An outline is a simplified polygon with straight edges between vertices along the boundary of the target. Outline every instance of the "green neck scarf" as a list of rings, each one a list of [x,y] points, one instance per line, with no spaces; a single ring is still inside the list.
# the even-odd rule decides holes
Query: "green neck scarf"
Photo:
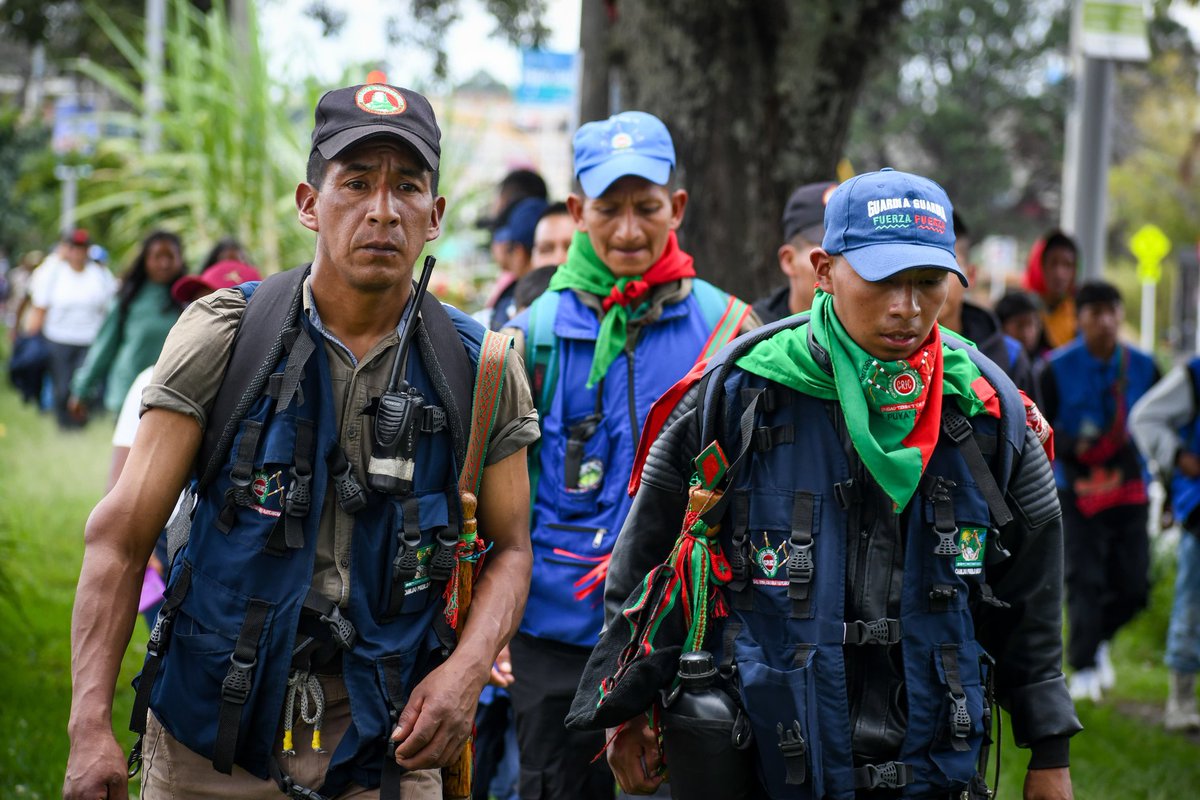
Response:
[[[671,231],[664,252],[643,275],[616,277],[596,253],[587,234],[577,231],[573,236],[565,264],[559,267],[551,279],[549,290],[573,289],[601,297],[604,313],[596,340],[593,359],[586,386],[592,389],[602,378],[627,344],[628,323],[654,286],[695,275],[691,256],[680,250],[675,233]]]
[[[832,296],[817,290],[809,323],[777,334],[755,346],[735,363],[738,367],[813,397],[839,401],[853,446],[866,467],[895,504],[897,511],[908,506],[935,446],[940,429],[941,406],[945,396],[953,397],[961,412],[970,418],[986,410],[971,384],[982,375],[964,350],[943,348],[937,324],[926,340],[908,360],[882,361],[870,355],[851,339],[834,312]],[[832,376],[816,361],[807,343],[810,325],[816,342],[827,350],[832,367]]]

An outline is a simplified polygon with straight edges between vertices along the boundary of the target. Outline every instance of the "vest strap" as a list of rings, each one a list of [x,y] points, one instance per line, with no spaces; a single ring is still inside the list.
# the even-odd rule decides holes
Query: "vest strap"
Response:
[[[900,642],[903,635],[901,620],[892,618],[882,618],[868,621],[859,620],[844,623],[843,644],[852,645],[892,645]]]
[[[732,618],[727,618],[725,622],[722,637],[722,648],[721,659],[718,665],[718,670],[721,676],[727,680],[731,678],[735,671],[735,661],[734,657],[735,641],[743,627],[741,622]]]
[[[231,485],[225,492],[225,502],[215,526],[224,533],[228,533],[236,521],[236,506],[249,507],[252,503],[250,487],[253,476],[254,459],[262,431],[262,423],[252,420],[244,422],[242,434],[235,457],[235,462],[230,474]]]
[[[436,536],[436,543],[429,563],[428,574],[432,582],[443,583],[449,581],[452,576],[455,565],[458,559],[458,544],[459,536],[456,528],[448,526],[440,528]]]
[[[781,444],[789,444],[794,442],[794,426],[790,424],[786,424],[773,427],[758,427],[753,430],[752,437],[752,449],[756,452],[766,452]]]
[[[958,587],[946,584],[935,584],[929,593],[931,612],[944,612],[949,610],[950,604],[954,601],[958,594]]]
[[[299,387],[307,361],[315,353],[316,346],[311,336],[303,332],[299,328],[295,328],[295,338],[289,349],[287,360],[276,397],[275,413],[280,413],[289,406]],[[290,332],[285,331],[285,337]]]
[[[958,648],[954,645],[941,645],[937,653],[945,673],[950,703],[948,720],[951,746],[958,752],[969,750],[968,738],[971,732],[971,721],[966,704],[966,695],[961,680],[958,658]]]
[[[242,710],[251,692],[257,659],[258,642],[271,608],[270,604],[260,600],[251,600],[234,651],[230,658],[231,665],[222,683],[221,694],[222,701],[219,712],[213,759],[214,769],[225,774],[231,774],[238,741]]]
[[[733,606],[739,610],[750,610],[752,606],[751,596],[748,590],[750,584],[749,533],[749,500],[747,496],[739,493],[734,497],[733,504],[734,525],[732,534],[731,551],[728,555],[732,576],[728,586],[733,596]]]
[[[923,492],[933,505],[933,529],[939,539],[932,552],[939,556],[958,556],[961,551],[958,544],[958,530],[952,496],[950,490],[956,486],[955,482],[942,477],[925,475],[921,482]]]
[[[270,374],[267,383],[266,394],[273,399],[277,399],[281,396],[283,389],[284,372]],[[299,383],[296,387],[294,394],[297,404],[302,405],[304,402],[304,395],[303,388]]]
[[[854,777],[855,789],[870,790],[883,788],[890,789],[899,789],[909,784],[913,779],[913,770],[911,765],[901,762],[894,761],[876,765],[868,764],[854,770]]]
[[[324,796],[313,790],[299,784],[283,770],[277,759],[273,755],[269,758],[268,767],[269,775],[276,784],[283,795],[294,800],[327,800]]]
[[[177,610],[185,598],[190,587],[191,573],[190,565],[185,561],[179,576],[164,602],[157,617],[147,645],[147,657],[138,683],[131,717],[130,730],[142,736],[145,732],[151,691],[169,645],[171,629]]]
[[[942,416],[942,429],[958,449],[979,489],[986,501],[996,526],[1003,527],[1013,520],[1013,516],[973,434],[973,429],[965,416],[948,409]]]
[[[395,657],[388,657],[380,660],[386,700],[392,730],[398,724],[399,716],[407,701],[407,697]],[[380,800],[401,800],[401,778],[407,771],[396,762],[395,753],[398,743],[390,738],[390,730],[381,766],[381,780],[379,794]]]
[[[985,582],[981,582],[977,584],[977,589],[980,601],[994,608],[1003,609],[1011,608],[1011,604],[1002,600],[995,595],[991,586]]]
[[[408,495],[402,502],[404,518],[402,528],[396,533],[399,541],[397,552],[393,562],[393,585],[386,616],[390,618],[398,615],[403,604],[405,584],[415,579],[419,566],[419,551],[421,536],[419,513],[420,509],[418,499],[413,495]]]
[[[293,456],[292,479],[289,485],[285,505],[284,514],[281,520],[284,531],[284,545],[287,550],[298,550],[304,547],[304,523],[311,509],[312,495],[313,458],[315,454],[315,433],[312,421],[305,419],[297,419],[296,435]],[[273,545],[277,547],[277,532],[280,526],[277,524],[267,545],[269,552]]]
[[[795,494],[792,528],[789,546],[789,555],[787,563],[788,584],[788,595],[791,602],[791,617],[795,619],[807,618],[811,616],[811,591],[815,568],[815,562],[812,554],[814,522],[814,510],[815,502],[813,493],[805,491]]]
[[[802,735],[801,724],[795,719],[790,727],[785,727],[783,723],[777,723],[777,731],[779,738],[778,747],[784,759],[786,770],[786,776],[785,783],[789,785],[799,785],[805,783],[807,779],[807,744]]]
[[[343,448],[339,445],[334,447],[328,458],[327,462],[334,484],[337,501],[342,510],[352,515],[365,508],[367,501],[366,491],[356,477]]]

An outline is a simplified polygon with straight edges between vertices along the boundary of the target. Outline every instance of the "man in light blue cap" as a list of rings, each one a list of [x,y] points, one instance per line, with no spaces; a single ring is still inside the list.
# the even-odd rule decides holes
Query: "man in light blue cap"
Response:
[[[530,455],[534,564],[531,595],[518,637],[511,642],[512,694],[521,753],[521,798],[613,798],[614,779],[603,759],[592,761],[605,744],[604,733],[567,731],[563,723],[586,661],[599,636],[603,618],[602,593],[609,556],[630,504],[627,486],[641,431],[654,402],[694,365],[755,322],[747,305],[696,277],[691,258],[675,239],[687,205],[687,193],[675,184],[676,153],[666,125],[651,114],[633,110],[581,126],[574,138],[574,166],[579,189],[566,200],[576,228],[565,263],[558,267],[547,291],[505,329],[515,336],[531,378],[546,444]]]

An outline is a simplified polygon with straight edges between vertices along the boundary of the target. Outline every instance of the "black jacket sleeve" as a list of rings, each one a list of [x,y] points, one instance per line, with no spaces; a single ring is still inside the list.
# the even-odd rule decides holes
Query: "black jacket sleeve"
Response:
[[[1025,442],[1009,486],[1008,500],[1015,519],[999,532],[999,543],[1012,554],[988,568],[988,578],[996,598],[1008,604],[1006,609],[982,604],[976,612],[976,630],[979,641],[996,659],[996,685],[999,702],[1011,713],[1015,743],[1034,749],[1030,768],[1066,766],[1066,738],[1082,729],[1062,673],[1063,537],[1061,512],[1050,464],[1036,436],[1027,429]]]
[[[699,426],[696,416],[697,389],[695,387],[680,400],[648,454],[640,487],[614,547],[605,585],[605,628],[620,615],[623,606],[637,584],[654,568],[666,560],[677,538],[686,507],[688,486],[692,470],[689,462],[699,451]]]

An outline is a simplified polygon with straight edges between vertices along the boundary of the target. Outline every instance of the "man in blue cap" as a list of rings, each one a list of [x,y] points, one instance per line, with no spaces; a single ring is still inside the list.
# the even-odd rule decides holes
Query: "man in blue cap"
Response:
[[[545,292],[510,327],[532,379],[546,445],[530,456],[534,562],[530,599],[518,639],[511,642],[512,692],[520,748],[522,798],[612,798],[613,778],[604,762],[590,763],[605,744],[602,734],[569,732],[562,725],[584,665],[599,636],[603,617],[602,588],[608,559],[630,503],[626,488],[642,427],[655,400],[693,366],[754,322],[749,306],[697,278],[691,256],[681,249],[675,235],[684,217],[688,194],[674,184],[675,150],[665,124],[648,113],[633,111],[583,125],[574,136],[574,165],[580,189],[566,201],[576,228],[565,262],[558,268]]]
[[[610,729],[609,762],[628,792],[648,793],[662,782],[659,742],[644,713],[670,688],[681,650],[708,650],[721,682],[741,708],[734,730],[753,731],[745,762],[758,780],[736,796],[779,798],[983,798],[993,698],[1010,711],[1016,743],[1032,750],[1024,797],[1069,799],[1068,737],[1080,729],[1061,671],[1062,524],[1049,461],[1033,424],[1038,415],[997,367],[936,325],[949,282],[967,280],[955,260],[951,203],[940,186],[920,176],[888,170],[857,176],[834,190],[825,212],[823,244],[810,257],[818,283],[811,314],[787,318],[737,340],[692,380],[650,451],[608,571],[605,595],[608,629],[582,683],[569,723]],[[711,776],[713,752],[670,762],[670,775]],[[714,753],[731,751],[728,728]],[[686,632],[678,641],[666,641],[660,631]],[[713,784],[713,796],[735,796]]]
[[[494,232],[492,238],[492,254],[502,271],[512,277],[511,281],[499,294],[493,306],[493,312],[489,327],[493,330],[499,330],[516,314],[514,299],[517,282],[532,270],[535,229],[548,204],[544,198],[528,197],[517,201],[507,212],[505,221]]]

